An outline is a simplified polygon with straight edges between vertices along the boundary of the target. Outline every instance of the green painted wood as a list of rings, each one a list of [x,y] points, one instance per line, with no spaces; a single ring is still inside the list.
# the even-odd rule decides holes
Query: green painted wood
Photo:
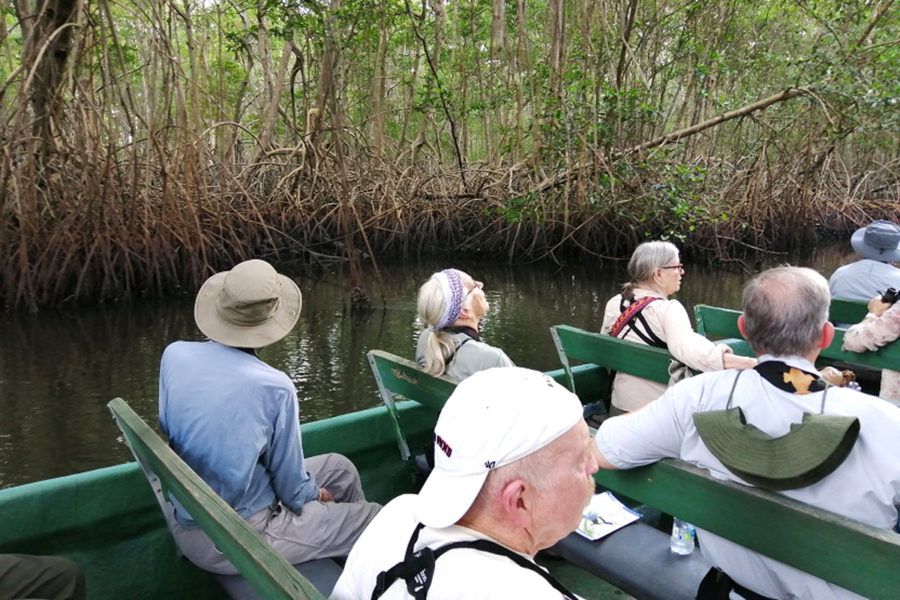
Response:
[[[868,311],[867,305],[867,301],[854,300],[832,297],[829,309],[829,319],[835,322],[842,323],[857,323],[863,320]]]
[[[868,351],[860,353],[845,351],[841,349],[846,329],[836,328],[834,339],[830,345],[820,353],[820,357],[832,360],[865,365],[877,369],[885,369],[900,370],[900,341],[895,341],[880,348],[873,352]]]
[[[873,599],[895,599],[900,585],[900,535],[891,531],[875,528],[776,494],[734,483],[715,480],[704,471],[681,461],[668,459],[645,467],[624,471],[600,471],[595,476],[596,482],[618,493],[684,519],[751,549]]]
[[[731,338],[742,339],[743,337],[737,325],[737,320],[740,315],[741,311],[700,304],[694,306],[694,314],[698,333],[712,340],[718,340],[724,338]]]
[[[88,581],[91,600],[118,600],[122,598],[137,600],[226,600],[226,595],[210,573],[200,570],[180,555],[168,531],[155,497],[137,463],[129,463],[0,490],[0,552],[26,552],[36,554],[57,554],[75,560],[83,569]],[[367,499],[384,503],[399,494],[416,492],[422,481],[414,476],[410,465],[398,459],[388,413],[383,405],[349,414],[301,424],[303,443],[307,456],[333,451],[345,454],[359,469]],[[417,447],[423,447],[434,426],[433,414],[418,403],[403,401],[397,405],[406,433]]]
[[[269,545],[180,458],[162,440],[121,398],[115,398],[108,406],[136,458],[157,475],[168,493],[175,496],[234,566],[263,598],[273,599],[325,600],[323,596],[278,553]]]
[[[612,371],[622,372],[667,384],[669,380],[668,367],[672,357],[669,351],[593,332],[589,332],[569,325],[557,325],[550,328],[564,370],[572,367],[572,362],[591,363]]]
[[[366,354],[381,397],[391,417],[394,432],[401,458],[405,461],[411,457],[412,453],[402,427],[395,400],[395,395],[416,402],[429,409],[433,414],[436,422],[437,415],[456,386],[456,382],[445,376],[434,376],[427,373],[415,362],[380,350],[371,350]]]
[[[873,352],[854,353],[841,350],[846,329],[836,328],[834,338],[831,344],[820,352],[820,358],[832,361],[836,360],[859,364],[878,369],[900,369],[900,341],[893,342]],[[706,336],[712,339],[727,338],[741,338],[736,319],[741,315],[741,311],[704,305],[696,305],[694,309],[699,331],[701,324]]]
[[[432,418],[431,424],[432,428],[442,407],[457,385],[457,381],[445,376],[434,376],[427,373],[417,363],[381,350],[370,350],[367,356],[383,402],[387,409],[395,439],[403,461],[410,459],[411,453],[405,431],[409,428],[401,414],[398,398],[404,398],[425,407]],[[575,366],[571,375],[582,390],[597,390],[601,388],[606,376],[605,371],[592,364]],[[545,373],[564,386],[571,376],[561,368]],[[597,394],[585,393],[579,397],[583,403],[597,400]],[[426,418],[420,413],[416,413],[419,418]]]

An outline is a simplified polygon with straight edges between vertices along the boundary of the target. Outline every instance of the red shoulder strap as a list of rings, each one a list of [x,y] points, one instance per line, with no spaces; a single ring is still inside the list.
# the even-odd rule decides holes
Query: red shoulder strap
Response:
[[[659,297],[645,296],[633,302],[621,313],[609,331],[610,336],[617,337],[624,327],[631,321],[648,305],[652,302],[659,299]]]

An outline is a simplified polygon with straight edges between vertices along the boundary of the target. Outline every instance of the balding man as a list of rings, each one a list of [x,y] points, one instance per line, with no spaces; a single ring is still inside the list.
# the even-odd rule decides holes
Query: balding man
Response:
[[[514,598],[547,599],[576,598],[534,561],[535,553],[552,545],[575,529],[594,490],[593,474],[597,471],[596,453],[577,398],[544,374],[522,368],[508,367],[480,371],[461,382],[442,409],[435,430],[435,467],[418,495],[402,495],[385,506],[356,543],[332,595],[332,600],[491,598],[496,600]]]

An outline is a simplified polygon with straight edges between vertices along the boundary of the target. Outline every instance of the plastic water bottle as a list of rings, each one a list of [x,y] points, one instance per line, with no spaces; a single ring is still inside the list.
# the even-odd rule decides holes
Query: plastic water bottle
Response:
[[[693,525],[678,518],[674,518],[672,531],[670,541],[670,551],[675,554],[685,556],[691,554],[695,547],[695,529]]]

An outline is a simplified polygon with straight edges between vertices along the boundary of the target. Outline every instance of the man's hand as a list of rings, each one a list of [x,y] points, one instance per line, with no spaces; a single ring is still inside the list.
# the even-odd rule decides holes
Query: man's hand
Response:
[[[333,496],[328,490],[324,488],[319,488],[318,501],[323,502],[333,502],[334,500]]]
[[[869,312],[873,313],[879,318],[887,309],[891,307],[891,304],[883,302],[880,295],[875,297],[870,300],[867,307]]]
[[[826,366],[819,371],[822,378],[831,385],[839,386],[843,386],[845,382],[842,372],[831,366]]]

